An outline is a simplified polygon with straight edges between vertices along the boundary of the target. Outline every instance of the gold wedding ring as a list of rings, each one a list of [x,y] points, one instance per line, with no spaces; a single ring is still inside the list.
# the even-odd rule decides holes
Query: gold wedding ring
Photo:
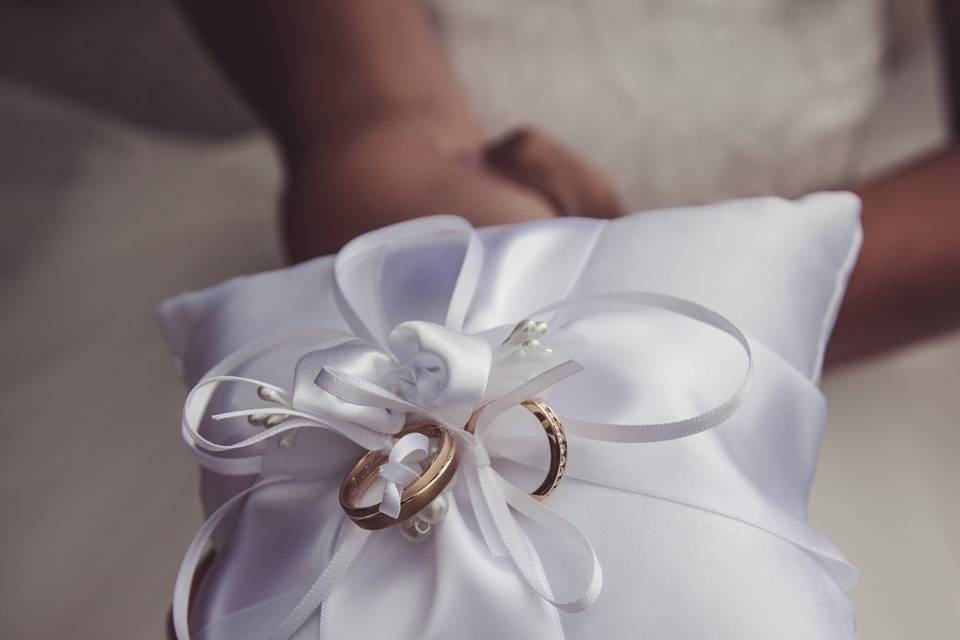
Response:
[[[539,500],[546,498],[552,491],[556,489],[564,474],[567,458],[567,445],[566,436],[561,421],[549,405],[538,398],[531,398],[520,403],[521,406],[531,412],[540,422],[547,436],[550,456],[547,474],[541,485],[531,492],[531,496]],[[474,433],[477,420],[483,408],[483,406],[473,413],[465,426],[466,431]]]
[[[405,428],[397,434],[398,438],[412,432],[419,432],[432,439],[440,439],[440,444],[436,454],[426,470],[413,482],[402,490],[399,518],[393,518],[379,511],[380,503],[364,506],[356,506],[378,477],[379,468],[389,460],[387,454],[377,451],[369,451],[360,458],[343,480],[340,491],[340,504],[347,515],[360,527],[369,530],[378,530],[397,524],[415,515],[443,492],[455,474],[459,463],[455,441],[445,428],[433,423],[420,423]]]

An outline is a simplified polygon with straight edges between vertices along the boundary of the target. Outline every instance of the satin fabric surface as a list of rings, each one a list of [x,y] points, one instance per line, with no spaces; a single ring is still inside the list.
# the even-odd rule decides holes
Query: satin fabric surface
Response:
[[[708,431],[668,442],[623,444],[571,438],[568,475],[546,503],[586,533],[604,569],[600,599],[581,613],[562,613],[537,596],[505,559],[491,555],[478,531],[463,482],[455,485],[447,518],[427,541],[413,544],[391,529],[373,534],[321,608],[295,633],[294,638],[853,638],[856,632],[845,592],[857,575],[839,551],[806,521],[806,505],[827,408],[816,385],[824,346],[859,243],[858,204],[850,194],[817,194],[795,202],[762,199],[637,214],[611,222],[570,218],[479,231],[484,259],[463,327],[467,334],[517,322],[536,309],[556,301],[605,291],[644,290],[683,296],[725,314],[749,337],[755,373],[744,403],[730,419]],[[335,434],[306,429],[286,451],[269,442],[261,446],[265,467],[297,465],[307,470],[300,482],[278,484],[255,491],[214,534],[217,558],[196,596],[191,626],[195,638],[255,640],[267,636],[290,611],[330,559],[343,519],[336,496],[343,474],[362,450]],[[572,322],[562,348],[585,369],[548,390],[544,397],[562,415],[604,422],[645,423],[679,419],[706,410],[731,393],[744,365],[736,344],[709,327],[663,311],[611,311]],[[324,257],[289,269],[242,278],[165,302],[159,313],[172,348],[190,385],[227,354],[265,335],[312,326],[348,329],[333,298],[333,260]],[[464,254],[461,244],[427,239],[396,244],[340,275],[381,340],[400,321],[442,321]],[[494,468],[519,487],[537,486],[546,463],[543,435],[531,428],[505,431],[489,446]],[[289,387],[293,365],[312,345],[292,342],[251,359],[235,372]],[[226,477],[204,471],[202,493],[207,513],[255,481],[250,476]],[[218,442],[236,442],[258,431],[242,421],[204,422],[202,434]],[[210,413],[236,408],[246,390],[226,389],[213,397]],[[556,543],[550,532],[533,526],[527,532],[544,549]]]

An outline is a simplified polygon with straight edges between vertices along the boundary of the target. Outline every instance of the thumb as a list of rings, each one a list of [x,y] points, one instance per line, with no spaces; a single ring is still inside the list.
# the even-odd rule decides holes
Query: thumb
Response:
[[[529,128],[519,128],[486,146],[483,152],[484,160],[489,167],[509,179],[539,193],[552,204],[560,215],[578,215],[602,218],[613,218],[623,215],[624,210],[609,180],[565,147],[536,130]]]

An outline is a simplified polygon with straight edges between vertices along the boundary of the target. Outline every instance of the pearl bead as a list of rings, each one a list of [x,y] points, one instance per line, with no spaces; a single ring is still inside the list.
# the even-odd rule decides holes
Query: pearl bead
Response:
[[[278,425],[288,419],[289,416],[284,414],[266,413],[250,414],[247,419],[249,424],[261,427],[270,428]]]
[[[264,426],[267,420],[272,414],[262,413],[258,413],[256,414],[252,414],[247,417],[248,423],[254,426]]]
[[[545,334],[547,330],[547,324],[541,321],[537,321],[530,319],[525,319],[516,325],[504,342],[504,344],[521,345],[528,341],[533,340]]]
[[[447,497],[441,494],[435,498],[418,513],[416,517],[426,522],[426,523],[435,525],[441,523],[444,519],[448,511],[449,506]]]
[[[417,516],[415,516],[400,523],[399,528],[402,535],[408,540],[412,542],[421,542],[427,539],[432,529],[432,525]]]
[[[289,449],[295,444],[296,440],[296,431],[292,431],[283,434],[278,438],[277,443],[278,447],[282,449]]]
[[[272,414],[265,419],[264,425],[268,428],[270,428],[278,425],[288,419],[289,416],[282,414]]]
[[[260,385],[257,389],[257,394],[262,400],[286,406],[287,404],[287,400],[284,394],[274,389]]]

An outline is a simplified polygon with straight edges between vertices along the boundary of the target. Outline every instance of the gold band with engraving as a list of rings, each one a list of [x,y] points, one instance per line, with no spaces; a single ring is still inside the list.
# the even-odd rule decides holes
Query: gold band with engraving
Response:
[[[531,398],[520,403],[521,406],[529,411],[537,418],[547,435],[550,458],[545,479],[530,495],[539,500],[546,498],[550,493],[556,489],[564,474],[567,458],[567,439],[561,421],[552,408],[539,398]],[[483,406],[472,414],[465,427],[466,432],[474,433],[477,420],[483,408]]]

